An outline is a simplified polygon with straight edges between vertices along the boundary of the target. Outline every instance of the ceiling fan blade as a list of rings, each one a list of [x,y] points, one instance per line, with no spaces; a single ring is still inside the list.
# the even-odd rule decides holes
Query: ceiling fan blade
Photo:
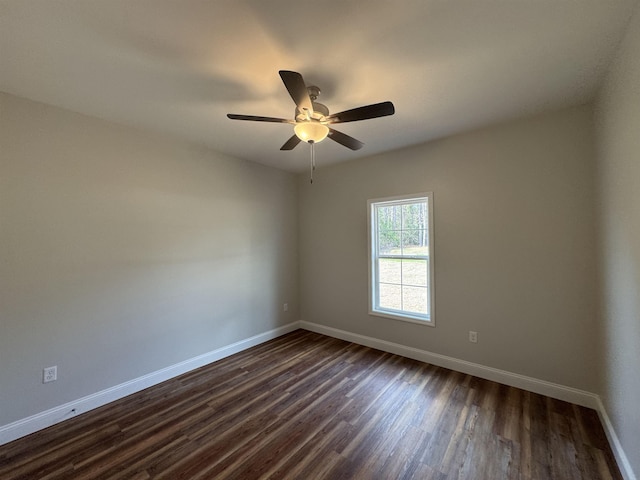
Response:
[[[363,147],[363,143],[352,137],[340,132],[330,128],[329,129],[328,137],[340,144],[352,150],[358,150]]]
[[[298,108],[302,112],[307,110],[311,116],[313,109],[312,102],[309,96],[307,88],[300,73],[292,71],[280,70],[279,73],[284,84],[290,95]]]
[[[356,108],[330,115],[326,119],[331,123],[342,123],[369,119],[392,115],[396,112],[393,103],[389,101],[379,103]]]
[[[284,119],[271,117],[257,116],[247,115],[231,114],[227,114],[227,118],[235,120],[243,120],[264,122],[281,123],[295,124],[295,121],[291,120]]]
[[[297,146],[301,141],[295,134],[291,137],[290,137],[280,149],[281,150],[291,150]]]

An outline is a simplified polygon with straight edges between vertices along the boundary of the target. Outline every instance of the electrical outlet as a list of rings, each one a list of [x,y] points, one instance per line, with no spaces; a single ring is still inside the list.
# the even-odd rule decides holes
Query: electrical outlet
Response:
[[[478,339],[477,334],[478,336],[477,332],[473,331],[469,331],[469,342],[473,343],[477,343]]]
[[[43,383],[53,382],[53,381],[57,380],[57,366],[50,366],[52,367],[47,367],[43,369]]]
[[[288,311],[288,303],[284,303],[283,306],[283,311],[286,312]]]

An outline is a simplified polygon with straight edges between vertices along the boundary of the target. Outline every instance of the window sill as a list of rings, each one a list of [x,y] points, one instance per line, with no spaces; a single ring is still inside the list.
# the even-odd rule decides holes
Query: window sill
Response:
[[[435,322],[433,319],[425,320],[420,319],[402,315],[394,314],[386,312],[378,311],[374,311],[370,310],[368,315],[374,316],[411,323],[431,327],[435,327]]]

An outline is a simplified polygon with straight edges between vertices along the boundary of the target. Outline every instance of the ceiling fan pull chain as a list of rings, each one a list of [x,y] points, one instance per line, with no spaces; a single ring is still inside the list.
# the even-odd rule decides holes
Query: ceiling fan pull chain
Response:
[[[315,154],[314,143],[311,139],[308,143],[310,144],[310,150],[311,154],[310,163],[310,183],[313,184],[313,173],[315,169]]]
[[[312,148],[312,169],[314,172],[316,168],[315,153],[315,141],[312,145],[311,150]]]

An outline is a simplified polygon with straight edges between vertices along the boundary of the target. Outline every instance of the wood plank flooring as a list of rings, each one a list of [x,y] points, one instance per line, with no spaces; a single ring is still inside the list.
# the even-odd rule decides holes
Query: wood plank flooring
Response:
[[[622,479],[595,411],[582,407],[303,330],[297,331],[0,447],[0,478],[7,480],[106,479],[426,479],[444,480],[461,479]]]

